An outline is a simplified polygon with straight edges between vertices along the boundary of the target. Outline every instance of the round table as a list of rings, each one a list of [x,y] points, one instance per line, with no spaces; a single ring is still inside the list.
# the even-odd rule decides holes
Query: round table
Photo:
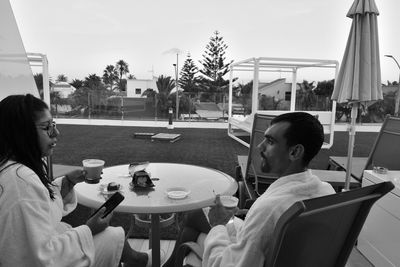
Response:
[[[109,195],[107,191],[102,190],[109,182],[118,182],[121,186],[120,192],[126,197],[114,211],[139,214],[142,213],[151,214],[151,234],[153,266],[160,266],[160,231],[159,227],[160,219],[160,214],[186,211],[193,210],[213,205],[216,194],[227,195],[231,195],[235,193],[237,189],[237,183],[232,177],[220,171],[210,168],[186,164],[166,163],[150,163],[146,168],[155,186],[151,189],[147,190],[132,190],[131,184],[132,178],[129,174],[128,164],[109,167],[103,170],[102,178],[98,184],[80,183],[75,186],[79,203],[92,208],[97,208],[102,205]],[[166,193],[168,189],[174,187],[183,187],[190,192],[186,198],[180,199],[170,199]]]

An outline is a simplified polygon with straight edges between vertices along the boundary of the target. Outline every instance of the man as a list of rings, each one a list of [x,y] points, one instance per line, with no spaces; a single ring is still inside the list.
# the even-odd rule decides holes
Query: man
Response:
[[[322,182],[307,169],[309,163],[319,151],[324,140],[323,127],[315,117],[307,113],[301,112],[294,112],[280,115],[273,119],[270,126],[265,133],[265,140],[258,146],[262,159],[262,172],[275,173],[279,177],[253,204],[243,221],[235,217],[234,224],[228,223],[232,217],[232,212],[223,207],[218,196],[216,200],[216,204],[208,213],[209,225],[202,213],[197,211],[187,215],[184,228],[178,239],[176,247],[183,242],[196,240],[200,232],[207,233],[204,243],[203,261],[202,266],[239,266],[250,267],[263,266],[271,244],[270,238],[274,230],[275,225],[281,214],[297,201],[335,193],[334,189],[328,183]],[[171,257],[165,266],[169,266],[174,261]]]

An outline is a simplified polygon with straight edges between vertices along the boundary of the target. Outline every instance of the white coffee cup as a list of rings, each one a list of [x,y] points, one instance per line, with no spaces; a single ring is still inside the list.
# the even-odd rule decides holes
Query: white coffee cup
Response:
[[[238,203],[239,200],[236,197],[227,195],[222,195],[221,197],[220,195],[220,200],[223,206],[227,208],[233,208],[237,207]]]
[[[86,179],[89,180],[96,180],[101,178],[102,171],[105,163],[105,161],[98,159],[86,159],[82,161],[83,167],[83,168],[86,172]]]

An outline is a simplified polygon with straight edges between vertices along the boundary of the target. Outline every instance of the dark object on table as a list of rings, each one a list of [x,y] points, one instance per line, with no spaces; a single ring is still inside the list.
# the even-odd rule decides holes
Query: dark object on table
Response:
[[[128,170],[129,170],[129,174],[133,177],[134,173],[138,171],[145,171],[149,164],[149,161],[146,161],[142,162],[134,162],[130,164]]]
[[[133,189],[142,189],[151,188],[155,186],[150,178],[150,175],[145,171],[143,170],[138,171],[134,172],[134,174],[132,178],[132,185]]]
[[[120,189],[120,184],[119,184],[115,182],[111,182],[109,183],[108,183],[107,187],[107,191],[116,191]]]

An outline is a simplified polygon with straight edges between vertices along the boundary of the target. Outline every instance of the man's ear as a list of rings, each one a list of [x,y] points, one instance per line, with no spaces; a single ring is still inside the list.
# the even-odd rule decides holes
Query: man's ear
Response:
[[[304,146],[300,144],[296,144],[298,145],[295,145],[290,148],[289,155],[292,161],[297,160],[298,160],[303,158],[304,154]]]

